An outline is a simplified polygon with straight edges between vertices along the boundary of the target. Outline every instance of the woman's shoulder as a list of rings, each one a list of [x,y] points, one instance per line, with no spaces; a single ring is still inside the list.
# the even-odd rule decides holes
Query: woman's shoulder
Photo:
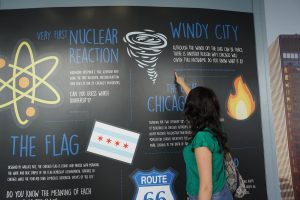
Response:
[[[195,135],[194,140],[196,138],[209,137],[213,138],[213,136],[212,132],[209,128],[205,128],[202,130],[197,132]]]
[[[204,129],[202,130],[197,132],[194,137],[192,143],[192,147],[195,148],[203,146],[205,146],[209,147],[210,150],[213,150],[215,146],[216,141],[214,137],[210,131],[209,129]]]

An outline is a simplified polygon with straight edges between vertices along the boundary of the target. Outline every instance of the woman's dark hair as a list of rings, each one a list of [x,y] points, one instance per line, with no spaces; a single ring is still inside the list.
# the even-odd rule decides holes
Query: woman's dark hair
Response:
[[[194,137],[197,132],[202,130],[206,128],[210,128],[212,134],[216,137],[221,148],[225,153],[229,152],[229,148],[227,146],[227,138],[222,130],[220,119],[220,106],[217,97],[214,92],[210,89],[205,87],[196,87],[190,91],[187,97],[184,109],[186,119],[188,120],[191,126],[192,133]]]

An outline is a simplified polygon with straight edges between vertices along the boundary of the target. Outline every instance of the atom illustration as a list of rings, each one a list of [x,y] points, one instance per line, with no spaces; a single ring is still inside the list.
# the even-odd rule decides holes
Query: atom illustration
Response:
[[[11,108],[14,116],[17,121],[18,125],[27,126],[31,119],[37,115],[37,110],[36,103],[47,105],[51,105],[58,104],[61,100],[60,94],[46,81],[48,78],[54,71],[58,65],[59,59],[55,56],[49,56],[36,60],[35,61],[33,51],[28,41],[21,41],[19,44],[15,53],[13,64],[7,64],[5,59],[0,57],[0,109]],[[42,74],[40,71],[45,71],[44,67],[50,64],[49,70]],[[3,77],[9,77],[5,81]],[[26,66],[21,66],[28,63],[30,63]],[[21,56],[25,57],[26,61]],[[50,95],[53,97],[48,97]],[[8,68],[4,67],[8,66]]]

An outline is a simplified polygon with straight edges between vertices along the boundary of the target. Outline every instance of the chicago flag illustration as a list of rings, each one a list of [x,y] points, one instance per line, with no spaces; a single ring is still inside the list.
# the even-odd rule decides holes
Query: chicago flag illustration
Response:
[[[132,163],[135,152],[138,142],[140,134],[127,130],[110,125],[100,122],[96,121],[91,135],[87,151],[93,153],[110,158],[121,161],[131,164]]]

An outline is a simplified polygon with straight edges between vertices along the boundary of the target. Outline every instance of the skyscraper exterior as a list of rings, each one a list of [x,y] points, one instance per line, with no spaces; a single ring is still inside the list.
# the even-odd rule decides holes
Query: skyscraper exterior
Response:
[[[280,179],[280,183],[282,199],[286,200],[289,199],[293,199],[300,200],[300,35],[296,34],[294,35],[280,35],[272,44],[269,48],[270,75],[272,91],[272,105],[274,117],[277,160],[278,166],[278,171]]]

